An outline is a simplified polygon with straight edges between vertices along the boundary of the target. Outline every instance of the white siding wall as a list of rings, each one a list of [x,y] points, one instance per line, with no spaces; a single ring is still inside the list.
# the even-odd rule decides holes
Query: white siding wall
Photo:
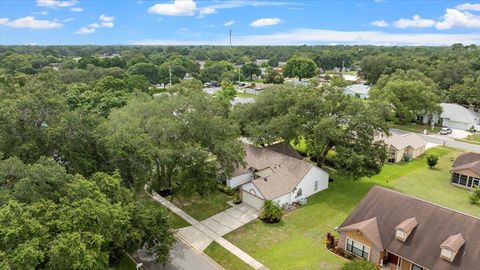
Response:
[[[240,188],[245,191],[255,195],[260,198],[264,199],[264,197],[254,184],[251,182],[245,184]]]
[[[310,169],[310,170],[304,177],[301,181],[297,186],[297,190],[291,194],[291,202],[296,202],[302,198],[308,197],[316,193],[328,188],[328,184],[329,174],[325,171],[315,166]],[[299,188],[303,189],[302,190],[302,195],[296,198],[295,197]],[[315,181],[318,181],[318,186],[317,190],[314,190]]]
[[[253,175],[251,175],[253,174],[249,172],[244,174],[243,174],[230,178],[232,179],[227,179],[226,183],[228,187],[233,188],[239,186],[248,182],[251,181]]]
[[[275,201],[279,206],[283,206],[285,204],[291,204],[291,193],[288,193],[275,199],[272,201]]]

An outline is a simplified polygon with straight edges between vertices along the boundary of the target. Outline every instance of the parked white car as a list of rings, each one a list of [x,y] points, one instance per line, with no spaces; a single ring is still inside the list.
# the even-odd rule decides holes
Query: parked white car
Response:
[[[447,135],[452,133],[452,129],[444,127],[444,128],[441,129],[440,132],[441,135]]]

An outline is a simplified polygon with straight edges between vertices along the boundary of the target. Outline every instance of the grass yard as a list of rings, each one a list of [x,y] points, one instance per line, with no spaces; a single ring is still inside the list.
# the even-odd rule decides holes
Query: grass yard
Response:
[[[253,268],[248,265],[241,260],[237,257],[228,251],[219,244],[215,242],[209,245],[207,249],[203,250],[205,254],[213,258],[214,257],[216,262],[226,269],[243,270],[252,270]]]
[[[191,197],[187,198],[179,196],[170,196],[166,198],[179,207],[192,217],[200,221],[205,219],[229,208],[230,206],[226,203],[231,200],[232,200],[234,196],[230,196],[217,190],[213,190],[209,195],[203,197],[198,195],[194,195]]]
[[[242,91],[237,91],[236,96],[237,97],[252,98],[256,99],[258,96],[258,95],[246,93],[240,92]]]
[[[480,216],[480,206],[471,205],[468,201],[468,191],[454,187],[449,184],[450,175],[448,171],[454,158],[462,152],[443,148],[434,148],[426,152],[430,154],[436,154],[440,156],[437,168],[429,169],[426,163],[425,155],[421,158],[408,163],[385,165],[380,174],[370,178],[365,178],[358,181],[348,181],[332,174],[335,181],[330,184],[328,189],[310,197],[307,205],[285,215],[281,222],[277,224],[266,224],[258,220],[248,224],[229,234],[225,238],[273,270],[280,269],[337,269],[346,261],[329,253],[324,247],[324,238],[327,232],[332,232],[344,220],[374,184],[397,190],[420,198],[475,215]],[[221,252],[217,251],[208,254],[215,260],[223,265],[227,269],[238,269],[229,265],[236,265]]]
[[[412,132],[421,133],[426,129],[428,133],[438,133],[441,129],[441,127],[435,126],[432,129],[431,125],[425,125],[414,123],[400,124],[396,124],[392,122],[389,122],[389,127],[392,128],[408,131]]]
[[[461,142],[476,144],[480,145],[480,133],[476,133],[469,135],[467,138],[463,139],[454,139]]]

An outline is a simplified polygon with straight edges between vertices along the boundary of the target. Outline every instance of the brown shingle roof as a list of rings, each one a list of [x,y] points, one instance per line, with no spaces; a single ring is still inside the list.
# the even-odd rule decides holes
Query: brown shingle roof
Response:
[[[445,248],[450,250],[454,252],[455,253],[457,253],[460,248],[462,247],[465,242],[465,241],[461,234],[456,234],[448,237],[440,246],[441,248]]]
[[[313,165],[304,161],[276,152],[267,148],[253,146],[251,145],[244,145],[246,167],[238,166],[236,169],[234,175],[238,175],[246,172],[250,168],[257,170],[268,168],[272,169],[272,174],[266,177],[258,178],[251,181],[260,191],[266,199],[274,199],[293,191],[293,190],[313,166]]]
[[[470,152],[470,153],[463,154],[457,157],[452,166],[453,166],[451,170],[451,171],[455,171],[465,169],[470,169],[475,172],[479,174],[480,174],[480,154]]]
[[[411,232],[418,224],[418,223],[415,217],[411,217],[413,218],[408,218],[403,221],[398,225],[397,225],[395,229],[400,230],[407,233]]]
[[[426,141],[421,137],[418,135],[414,133],[405,133],[407,134],[393,135],[391,136],[383,139],[385,143],[385,144],[390,145],[399,150],[405,148],[409,146],[413,148],[413,149],[417,149],[421,147],[426,145]]]
[[[275,143],[277,144],[273,144],[266,147],[268,149],[270,149],[278,153],[279,153],[298,159],[303,159],[302,155],[299,154],[290,144],[286,143]]]
[[[480,219],[446,208],[387,189],[374,186],[340,227],[344,227],[376,217],[382,244],[385,249],[425,267],[432,270],[478,269],[480,254]],[[464,237],[465,243],[460,249],[452,263],[440,258],[440,246],[449,236],[460,233]],[[403,221],[412,216],[416,218],[418,225],[404,243],[395,239],[395,227]]]
[[[336,229],[339,231],[361,231],[378,249],[383,250],[383,245],[380,237],[378,225],[376,217],[363,221],[347,226]]]

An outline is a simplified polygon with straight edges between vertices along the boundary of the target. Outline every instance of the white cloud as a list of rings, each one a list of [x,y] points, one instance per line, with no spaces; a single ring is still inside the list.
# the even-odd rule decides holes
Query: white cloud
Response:
[[[480,4],[473,4],[469,3],[466,3],[459,5],[454,8],[460,10],[465,10],[480,11]]]
[[[230,21],[226,21],[224,24],[224,26],[231,26],[236,22],[233,20],[228,20]]]
[[[54,21],[42,20],[38,20],[31,16],[21,18],[11,21],[7,18],[0,18],[0,25],[3,25],[14,28],[22,28],[43,29],[48,29],[59,28],[63,26],[62,24]]]
[[[54,8],[60,8],[72,6],[76,4],[78,2],[75,0],[68,0],[64,1],[58,0],[38,0],[36,1],[38,6]]]
[[[205,16],[206,15],[208,15],[216,13],[216,9],[212,7],[207,7],[200,9],[199,16],[201,18]]]
[[[395,27],[400,28],[407,28],[411,27],[418,28],[422,28],[431,27],[435,25],[436,21],[430,19],[426,19],[422,18],[418,15],[414,15],[412,19],[405,19],[403,18],[398,20],[393,23]]]
[[[148,11],[150,13],[154,14],[158,14],[172,16],[193,16],[196,10],[196,3],[192,0],[175,0],[174,2],[168,3],[156,4],[150,7]]]
[[[435,26],[437,29],[442,30],[449,29],[457,27],[474,28],[480,28],[480,16],[471,14],[470,12],[464,11],[463,12],[456,9],[447,9],[442,21],[437,22]]]
[[[114,27],[114,17],[112,16],[108,16],[104,14],[102,14],[99,18],[99,22],[92,23],[85,27],[83,27],[79,29],[74,33],[77,34],[91,34],[95,33],[97,28],[110,28]]]
[[[379,21],[374,21],[369,24],[375,26],[380,27],[388,27],[389,25],[389,23],[384,20],[377,20]]]
[[[33,12],[33,14],[40,15],[46,15],[44,16],[48,15],[48,12],[46,11],[42,11],[40,12]]]
[[[75,34],[90,34],[95,33],[96,28],[92,28],[87,26],[88,27],[83,27],[76,31]]]
[[[472,44],[480,44],[480,33],[462,34],[422,33],[389,33],[378,31],[341,31],[307,28],[302,28],[289,31],[270,34],[236,36],[234,39],[235,44],[240,45],[300,45],[307,44],[311,45],[318,44],[335,44],[382,45],[389,46],[398,45],[431,45],[435,46],[442,45],[450,45],[455,43]],[[163,40],[149,39],[130,42],[131,44],[144,45],[228,45],[228,38],[221,39],[197,40]]]
[[[67,23],[75,20],[74,19],[74,18],[68,18],[63,21],[63,22]]]
[[[281,21],[280,19],[275,17],[276,18],[264,18],[258,19],[254,21],[249,25],[253,27],[258,27],[271,26],[279,24]]]
[[[71,10],[69,11],[76,12],[82,12],[85,10],[83,8],[79,7],[73,7],[69,9]]]

